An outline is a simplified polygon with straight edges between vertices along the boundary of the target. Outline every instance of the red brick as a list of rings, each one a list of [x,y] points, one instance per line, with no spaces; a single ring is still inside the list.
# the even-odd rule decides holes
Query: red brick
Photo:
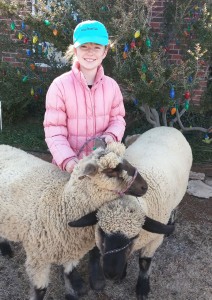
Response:
[[[173,54],[172,57],[172,59],[177,60],[181,59],[180,60],[183,58],[182,57],[180,54]]]
[[[179,50],[175,50],[171,49],[168,47],[169,48],[168,52],[172,55],[179,55]],[[173,59],[175,59],[174,56]]]
[[[206,80],[204,81],[200,81],[199,85],[204,88],[207,86],[207,81]]]
[[[203,90],[195,90],[194,92],[194,96],[197,97],[201,95],[202,95]]]
[[[15,59],[12,57],[3,57],[2,60],[4,62],[13,62]]]
[[[159,29],[160,28],[160,24],[162,23],[156,22],[151,22],[151,26],[154,28],[158,28]]]

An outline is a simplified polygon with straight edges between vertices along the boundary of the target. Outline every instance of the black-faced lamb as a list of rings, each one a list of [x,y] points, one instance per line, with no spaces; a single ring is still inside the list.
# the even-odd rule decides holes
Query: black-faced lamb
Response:
[[[85,216],[68,224],[74,227],[80,227],[83,220],[83,225],[93,225],[97,223],[96,230],[96,243],[101,251],[103,258],[103,270],[106,277],[110,279],[120,279],[124,277],[126,273],[127,260],[132,252],[140,249],[139,266],[140,270],[137,282],[136,289],[137,299],[142,300],[146,299],[150,290],[149,277],[151,262],[153,255],[162,242],[165,234],[169,234],[174,230],[174,226],[168,222],[172,212],[180,202],[186,192],[192,161],[192,152],[188,143],[181,132],[173,128],[163,127],[159,127],[150,130],[141,135],[125,152],[125,156],[132,164],[136,166],[148,184],[148,190],[146,194],[139,198],[129,196],[116,200],[104,205],[99,210],[89,214],[89,219]]]
[[[0,248],[4,254],[11,250],[5,239],[22,243],[26,253],[26,269],[32,285],[32,291],[31,300],[43,300],[49,281],[49,273],[51,264],[58,264],[64,266],[66,288],[66,299],[76,299],[85,292],[85,287],[75,268],[81,258],[95,246],[94,227],[78,228],[72,228],[67,225],[69,221],[77,219],[99,207],[103,204],[116,198],[123,193],[140,196],[146,192],[147,184],[134,167],[123,158],[125,147],[119,143],[112,143],[105,149],[98,148],[87,157],[83,158],[75,168],[71,176],[54,165],[31,155],[19,149],[4,145],[0,145],[0,235]]]

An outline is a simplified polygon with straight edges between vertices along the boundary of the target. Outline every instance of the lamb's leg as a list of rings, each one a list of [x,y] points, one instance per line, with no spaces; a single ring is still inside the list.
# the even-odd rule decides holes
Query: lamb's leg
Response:
[[[105,279],[101,265],[100,261],[101,255],[99,250],[97,246],[95,246],[89,253],[89,279],[91,288],[97,291],[98,291],[102,290],[105,286]]]
[[[177,213],[178,211],[176,207],[174,210],[172,210],[169,220],[167,224],[170,225],[174,225],[176,221],[177,217]],[[171,235],[172,234],[166,234],[165,236],[167,237]]]
[[[31,293],[30,300],[43,300],[49,283],[49,281],[50,265],[44,265],[39,262],[32,260],[27,257],[26,264],[26,270],[30,279],[31,283]]]
[[[0,238],[0,250],[3,256],[6,256],[13,257],[13,252],[11,247],[9,243],[6,239]]]
[[[82,296],[86,294],[87,293],[87,289],[86,285],[84,281],[81,277],[79,273],[77,272],[76,267],[78,263],[79,262],[72,262],[64,265],[64,275],[66,290],[66,300],[77,300],[78,298],[78,296]]]
[[[151,242],[144,248],[140,249],[139,266],[140,269],[136,287],[136,291],[137,299],[140,300],[144,300],[148,299],[148,295],[150,291],[150,278],[151,264],[152,258],[154,254],[157,249],[161,244],[163,240],[163,235],[160,235]]]
[[[149,277],[151,262],[152,258],[150,257],[140,257],[139,260],[139,268],[140,268],[138,280],[137,279],[136,291],[137,299],[139,300],[143,300],[147,299],[148,295],[150,291],[150,286]]]

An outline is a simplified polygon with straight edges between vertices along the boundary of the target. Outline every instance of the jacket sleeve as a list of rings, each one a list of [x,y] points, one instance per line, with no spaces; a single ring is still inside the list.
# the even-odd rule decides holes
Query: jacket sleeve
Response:
[[[123,97],[119,87],[116,81],[113,80],[114,96],[114,97],[110,114],[110,118],[108,128],[105,130],[104,135],[107,134],[111,136],[112,136],[115,141],[121,141],[123,137],[126,125],[126,123],[124,119],[125,115],[125,110],[123,101]]]
[[[56,164],[58,165],[60,169],[64,170],[66,165],[68,161],[76,157],[77,155],[70,146],[68,139],[68,132],[66,123],[67,121],[65,102],[60,85],[58,85],[56,81],[54,81],[50,86],[46,96],[46,110],[44,118],[44,124],[45,140],[50,151]]]

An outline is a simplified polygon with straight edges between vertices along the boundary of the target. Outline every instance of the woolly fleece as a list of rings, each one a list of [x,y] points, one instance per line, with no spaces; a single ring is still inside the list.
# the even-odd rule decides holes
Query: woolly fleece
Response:
[[[111,233],[120,232],[124,234],[129,238],[136,236],[140,231],[140,234],[133,247],[133,251],[143,248],[143,255],[148,257],[152,256],[157,248],[163,242],[163,235],[156,234],[145,231],[141,227],[144,222],[144,214],[167,225],[172,210],[177,206],[184,196],[188,184],[189,174],[192,163],[192,154],[190,146],[181,132],[176,129],[167,127],[159,127],[147,131],[143,134],[133,143],[127,148],[124,156],[131,164],[135,165],[143,178],[147,181],[148,187],[148,191],[144,196],[137,198],[130,196],[126,196],[122,199],[116,200],[111,203],[105,204],[98,212],[98,225],[107,233]],[[98,231],[96,229],[96,243],[99,244]]]
[[[114,143],[104,151],[103,149],[96,149],[91,155],[83,158],[75,168],[71,176],[54,165],[31,155],[19,149],[0,144],[0,236],[9,240],[16,241],[21,241],[26,251],[27,257],[26,267],[31,279],[36,279],[37,270],[41,270],[44,266],[54,263],[59,264],[65,264],[71,261],[77,261],[85,255],[95,244],[93,227],[77,228],[72,228],[67,225],[69,221],[75,220],[88,213],[97,209],[106,202],[117,198],[116,191],[125,188],[129,178],[126,178],[126,172],[123,172],[123,177],[127,179],[125,184],[121,178],[110,178],[101,172],[103,168],[112,168],[123,159],[115,153],[123,154],[125,148],[119,143]],[[97,173],[91,177],[86,176],[81,180],[78,178],[83,175],[86,168],[91,163],[98,168]]]

